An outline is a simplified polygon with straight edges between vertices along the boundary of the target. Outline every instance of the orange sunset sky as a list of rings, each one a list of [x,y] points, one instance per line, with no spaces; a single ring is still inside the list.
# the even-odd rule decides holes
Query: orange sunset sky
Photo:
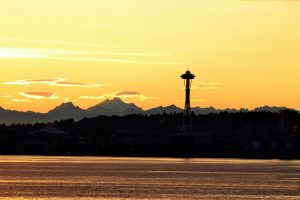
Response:
[[[30,110],[45,112],[63,102],[74,101],[74,104],[84,108],[94,105],[108,98],[119,97],[128,102],[132,102],[145,109],[157,106],[175,104],[182,107],[184,98],[183,82],[179,76],[190,66],[190,70],[198,77],[193,81],[192,106],[224,108],[252,108],[265,105],[284,106],[300,109],[300,1],[291,0],[108,0],[9,0],[0,2],[0,69],[0,106],[7,109]]]

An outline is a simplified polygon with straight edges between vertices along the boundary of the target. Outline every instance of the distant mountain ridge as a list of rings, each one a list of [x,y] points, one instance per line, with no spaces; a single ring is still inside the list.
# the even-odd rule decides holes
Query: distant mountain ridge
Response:
[[[67,102],[69,103],[63,103],[60,105],[51,110],[46,114],[45,113],[45,118],[51,121],[51,119],[53,120],[57,119],[58,115],[62,119],[70,118],[71,115],[74,120],[78,120],[84,117],[86,113],[86,111],[77,106],[76,106],[71,102]]]
[[[145,114],[156,114],[171,113],[178,113],[182,112],[182,109],[178,107],[173,104],[174,105],[167,106],[165,107],[161,106],[153,108],[150,109],[145,111]]]
[[[122,116],[130,114],[147,114],[145,115],[160,114],[181,113],[183,110],[175,105],[165,106],[161,106],[145,110],[139,107],[132,103],[126,103],[119,98],[115,98],[110,100],[106,100],[87,109],[83,109],[75,105],[71,102],[63,103],[46,113],[42,113],[30,111],[24,112],[12,110],[7,110],[1,107],[0,108],[0,123],[10,124],[17,123],[27,123],[50,122],[63,119],[72,118],[76,121],[86,117],[95,117],[101,115],[106,115],[110,116],[113,115]],[[205,107],[207,108],[195,107],[191,110],[196,114],[205,114],[227,112],[231,113],[244,112],[259,112],[263,111],[268,112],[278,112],[281,110],[288,109],[296,111],[296,110],[284,107],[278,107],[265,106],[261,107],[258,107],[252,110],[244,109],[246,108],[236,109],[217,109],[213,107]]]
[[[130,114],[134,114],[143,113],[144,111],[143,109],[139,107],[132,103],[127,103],[123,102],[120,98],[115,98],[111,100],[106,100],[96,105],[91,107],[86,110],[90,116],[107,115],[117,115],[121,116]]]

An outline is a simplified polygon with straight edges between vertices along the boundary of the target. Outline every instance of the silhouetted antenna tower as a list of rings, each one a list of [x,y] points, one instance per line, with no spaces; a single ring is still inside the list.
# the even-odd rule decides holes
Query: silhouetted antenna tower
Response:
[[[195,77],[195,75],[193,74],[188,70],[185,72],[186,73],[181,75],[181,78],[184,79],[185,89],[185,103],[183,121],[182,131],[189,132],[193,131],[192,130],[191,112],[190,99],[190,90],[192,81]],[[188,67],[189,69],[189,66]]]

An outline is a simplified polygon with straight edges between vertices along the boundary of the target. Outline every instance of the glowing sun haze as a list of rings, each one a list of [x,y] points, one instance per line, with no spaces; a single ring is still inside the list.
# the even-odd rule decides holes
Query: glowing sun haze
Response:
[[[149,1],[133,0],[25,0],[27,1],[11,0],[1,2],[0,19],[1,30],[0,37],[0,106],[10,109],[21,110],[31,110],[44,112],[65,101],[72,101],[84,109],[108,98],[119,97],[128,102],[132,102],[146,109],[155,106],[175,104],[182,107],[184,97],[183,82],[179,76],[186,71],[187,64],[197,77],[193,82],[192,106],[213,106],[219,108],[251,108],[264,105],[285,106],[300,109],[298,88],[300,88],[300,2],[288,0],[208,0],[153,0]]]

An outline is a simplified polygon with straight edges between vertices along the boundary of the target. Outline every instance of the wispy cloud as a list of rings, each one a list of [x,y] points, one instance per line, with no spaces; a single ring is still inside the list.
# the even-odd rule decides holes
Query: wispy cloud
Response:
[[[67,98],[66,99],[65,97],[64,102],[73,102],[77,101],[77,99]]]
[[[200,82],[196,82],[192,89],[199,89],[215,90],[219,89],[221,84],[220,82],[206,82],[202,81]]]
[[[60,97],[53,93],[49,92],[20,92],[19,95],[20,95],[27,98],[32,99],[51,99],[51,100],[60,98]]]
[[[15,102],[29,102],[31,100],[27,99],[13,99],[10,101]]]
[[[150,65],[183,65],[183,63],[177,62],[168,62],[170,61],[162,62],[156,62],[150,61],[152,62],[146,61],[137,60],[131,59],[124,59],[106,58],[88,57],[72,57],[52,56],[47,57],[50,59],[60,60],[73,61],[91,62],[110,63],[118,63],[131,64]]]
[[[40,40],[32,39],[20,38],[2,37],[0,37],[0,40],[3,41],[10,41],[27,43],[38,44],[46,44],[63,45],[72,46],[85,47],[89,47],[106,48],[115,48],[122,49],[125,47],[121,47],[104,44],[93,44],[89,43],[71,42],[62,41],[46,40]]]
[[[171,55],[167,53],[163,53],[143,52],[116,51],[80,51],[64,49],[54,49],[32,48],[0,48],[0,59],[21,58],[44,58],[56,60],[74,61],[89,62],[115,63],[143,64],[153,64],[168,65],[172,65],[183,64],[178,62],[168,61],[161,61],[157,62],[153,61],[148,61],[143,57],[170,57]],[[135,59],[128,59],[123,57],[130,57]],[[136,58],[141,57],[140,60]]]
[[[11,98],[13,96],[9,95],[0,95],[0,98]]]
[[[136,95],[140,95],[140,93],[135,91],[123,91],[115,93],[115,95],[120,96]]]
[[[135,91],[118,91],[110,94],[106,94],[97,96],[81,96],[78,98],[83,99],[91,99],[93,100],[98,99],[103,100],[108,99],[115,98],[117,97],[122,99],[126,101],[127,100],[138,101],[142,101],[154,99],[159,99],[156,97],[147,96]]]
[[[80,99],[84,99],[97,100],[95,99],[103,100],[109,98],[111,98],[111,96],[109,97],[106,95],[92,96],[87,96],[89,95],[85,96],[79,96]]]
[[[62,78],[53,78],[49,79],[33,79],[19,80],[10,82],[6,82],[2,84],[11,85],[23,85],[40,84],[44,84],[52,86],[72,87],[100,87],[105,85],[103,84],[88,84],[84,83],[70,82],[66,80],[68,79]]]
[[[0,59],[3,58],[37,58],[46,58],[48,57],[47,54],[37,51],[30,51],[29,49],[17,48],[0,48]]]
[[[94,51],[83,51],[64,49],[57,49],[35,48],[2,48],[4,47],[0,48],[0,53],[3,53],[4,56],[9,55],[31,55],[31,54],[43,57],[45,56],[51,58],[51,54],[53,56],[84,56],[113,56],[144,57],[170,57],[171,55],[167,53],[162,53],[134,52],[116,51],[106,50],[98,51],[100,50]]]

